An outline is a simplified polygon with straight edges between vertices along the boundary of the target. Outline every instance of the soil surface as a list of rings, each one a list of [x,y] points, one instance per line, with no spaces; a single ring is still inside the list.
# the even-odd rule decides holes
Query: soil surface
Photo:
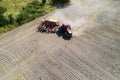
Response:
[[[78,5],[82,6],[77,9],[73,9],[79,6],[75,5],[69,6],[66,8],[64,8],[56,11],[45,16],[44,17],[54,18],[58,19],[62,21],[61,17],[62,18],[70,23],[72,27],[73,33],[73,38],[70,40],[66,40],[61,37],[59,37],[55,34],[50,34],[37,32],[37,27],[39,26],[41,18],[38,18],[33,21],[26,24],[5,34],[0,37],[0,80],[120,80],[120,10],[120,1],[116,0],[105,0],[107,1],[101,0],[81,0],[81,1]],[[71,14],[68,12],[72,10]],[[74,1],[73,4],[75,3]]]

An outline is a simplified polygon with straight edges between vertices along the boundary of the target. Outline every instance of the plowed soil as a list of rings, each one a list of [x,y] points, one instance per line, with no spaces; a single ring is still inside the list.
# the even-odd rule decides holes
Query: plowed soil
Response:
[[[120,1],[116,0],[81,0],[78,4],[75,2],[73,2],[73,5],[67,7],[56,11],[45,16],[44,17],[57,19],[62,22],[65,21],[69,22],[71,24],[73,33],[73,38],[70,40],[66,40],[61,37],[59,37],[55,34],[50,34],[37,32],[37,27],[39,26],[41,18],[38,18],[33,21],[26,24],[1,36],[0,39],[0,80],[120,80]]]

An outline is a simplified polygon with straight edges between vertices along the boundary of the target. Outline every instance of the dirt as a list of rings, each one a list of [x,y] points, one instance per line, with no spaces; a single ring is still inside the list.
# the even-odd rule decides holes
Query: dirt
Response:
[[[62,22],[66,21],[70,23],[72,27],[73,34],[73,38],[70,40],[65,40],[61,37],[59,37],[55,34],[50,34],[37,32],[37,28],[40,23],[40,18],[35,19],[35,20],[24,25],[1,36],[0,39],[0,80],[120,80],[120,22],[120,14],[119,16],[120,10],[119,12],[120,6],[119,7],[120,1],[116,0],[105,0],[107,1],[101,0],[102,1],[96,0],[97,1],[91,0],[80,0],[80,2],[77,0],[79,4],[73,5],[77,2],[75,2],[74,1],[72,5],[65,8],[61,9],[58,10],[45,16],[44,17],[57,19]]]

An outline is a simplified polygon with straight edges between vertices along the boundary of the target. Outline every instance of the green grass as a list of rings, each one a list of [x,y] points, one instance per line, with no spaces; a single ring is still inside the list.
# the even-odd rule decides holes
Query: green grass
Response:
[[[35,0],[2,0],[0,3],[1,6],[7,8],[7,12],[4,13],[5,16],[8,16],[9,14],[18,15],[19,13],[22,9],[24,7],[29,3],[33,2]]]
[[[2,35],[2,34],[14,29],[18,27],[18,25],[16,24],[12,25],[6,26],[3,27],[0,27],[0,35]]]

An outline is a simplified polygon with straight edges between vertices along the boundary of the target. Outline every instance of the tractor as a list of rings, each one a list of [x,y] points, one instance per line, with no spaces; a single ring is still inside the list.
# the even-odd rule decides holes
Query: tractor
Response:
[[[59,27],[57,33],[57,34],[60,38],[61,35],[63,38],[71,39],[72,38],[72,34],[71,27],[68,23],[62,23],[62,26]]]

